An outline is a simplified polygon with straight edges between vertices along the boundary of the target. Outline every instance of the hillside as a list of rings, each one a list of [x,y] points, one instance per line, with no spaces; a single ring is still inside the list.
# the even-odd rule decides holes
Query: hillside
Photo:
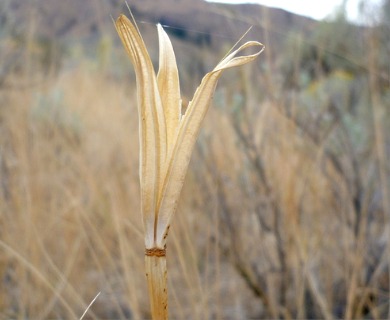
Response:
[[[292,30],[301,33],[307,33],[316,25],[316,21],[283,10],[252,4],[232,5],[208,3],[202,0],[170,0],[164,1],[142,0],[134,0],[129,2],[136,20],[154,24],[159,22],[170,27],[170,32],[180,38],[199,44],[210,44],[219,45],[223,42],[234,43],[251,25],[253,28],[250,35],[262,40],[266,45],[278,46],[283,37]],[[122,0],[101,1],[89,0],[70,0],[32,1],[14,0],[9,3],[10,9],[10,19],[17,21],[17,29],[23,30],[30,19],[34,17],[34,26],[36,34],[42,37],[61,39],[68,41],[79,39],[96,38],[97,34],[110,34],[114,33],[111,16],[115,18],[120,13],[128,13],[126,6]]]

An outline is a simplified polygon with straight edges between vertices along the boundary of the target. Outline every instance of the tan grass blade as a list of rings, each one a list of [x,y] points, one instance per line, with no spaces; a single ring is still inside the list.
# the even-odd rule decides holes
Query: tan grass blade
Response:
[[[157,81],[166,123],[167,147],[167,153],[163,168],[161,168],[159,182],[156,208],[158,208],[160,203],[163,184],[165,178],[168,161],[176,141],[181,113],[181,106],[180,93],[179,76],[175,56],[171,42],[168,36],[160,24],[158,24],[159,48],[159,70],[157,76]],[[155,227],[158,223],[158,215],[155,223]]]
[[[215,88],[223,70],[248,63],[254,60],[264,49],[264,45],[255,41],[251,41],[244,44],[226,57],[217,65],[215,69],[207,74],[202,80],[201,84],[196,91],[194,97],[181,121],[177,139],[167,170],[166,179],[164,183],[161,203],[158,209],[159,213],[159,218],[157,226],[156,241],[158,247],[164,247],[166,240],[166,235],[172,217],[176,209],[182,187],[187,170],[193,148],[202,122],[205,116],[212,98]],[[252,47],[257,47],[258,51],[252,54],[237,57],[237,54],[243,50]]]
[[[178,69],[176,63],[176,59],[170,39],[160,24],[158,25],[159,45],[159,70],[157,76],[158,85],[164,111],[167,133],[168,156],[170,154],[169,149],[175,144],[181,113],[181,108],[180,89]]]
[[[117,31],[135,68],[137,80],[138,104],[140,135],[140,176],[142,207],[143,218],[145,230],[145,242],[146,246],[151,248],[154,246],[155,230],[155,224],[157,216],[156,206],[157,202],[160,174],[163,167],[166,155],[166,129],[164,115],[159,93],[157,82],[152,63],[141,36],[126,16],[120,15],[116,22]]]

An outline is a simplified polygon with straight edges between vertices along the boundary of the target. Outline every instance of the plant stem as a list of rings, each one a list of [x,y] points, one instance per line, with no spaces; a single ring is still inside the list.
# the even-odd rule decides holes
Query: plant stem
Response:
[[[155,320],[164,320],[168,319],[168,303],[167,280],[167,272],[165,250],[159,249],[146,249],[145,262],[146,276],[147,278],[149,295],[151,307],[152,319]]]

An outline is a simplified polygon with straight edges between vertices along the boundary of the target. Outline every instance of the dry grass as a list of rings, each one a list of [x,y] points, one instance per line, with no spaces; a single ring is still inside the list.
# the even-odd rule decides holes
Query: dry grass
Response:
[[[1,142],[2,150],[1,253],[1,268],[3,276],[1,313],[5,317],[25,316],[44,319],[50,317],[79,317],[98,292],[102,292],[90,310],[90,315],[102,317],[127,317],[130,312],[137,318],[144,318],[149,314],[144,275],[142,223],[140,215],[138,177],[138,139],[135,91],[86,67],[61,74],[55,81],[50,81],[34,89],[3,92],[2,97],[6,102],[1,111],[2,129]],[[198,188],[190,182],[183,192],[187,195],[180,207],[177,221],[173,224],[172,251],[168,256],[169,264],[179,266],[171,271],[170,282],[173,317],[186,317],[190,314],[202,319],[211,314],[223,314],[224,310],[218,304],[210,310],[210,302],[215,302],[215,292],[226,292],[226,285],[232,293],[237,289],[236,280],[221,284],[214,283],[214,279],[221,276],[219,268],[203,259],[205,253],[213,262],[220,249],[206,238],[218,235],[217,225],[203,230],[208,223],[205,215],[195,209],[191,202],[200,199],[190,191]],[[193,239],[202,239],[199,247],[193,246]],[[227,266],[223,266],[230,273],[234,272]]]
[[[4,104],[1,113],[1,172],[2,180],[1,223],[2,315],[6,317],[21,316],[38,318],[79,316],[98,292],[102,293],[90,310],[90,316],[126,318],[130,312],[137,318],[147,317],[149,313],[143,274],[143,240],[139,206],[137,117],[134,92],[124,85],[86,68],[61,74],[59,78],[36,89],[3,93]],[[280,258],[284,259],[292,279],[286,292],[287,308],[303,313],[308,312],[305,294],[308,287],[323,314],[332,313],[333,304],[343,298],[335,297],[334,286],[348,276],[355,259],[350,249],[353,239],[341,203],[348,204],[348,191],[341,177],[322,157],[323,150],[301,136],[295,125],[272,105],[264,105],[250,121],[256,123],[254,140],[267,168],[267,179],[278,207],[281,222],[274,222],[275,212],[264,190],[261,174],[255,166],[257,153],[240,142],[229,115],[222,109],[211,110],[186,182],[177,217],[174,222],[168,263],[173,267],[169,279],[172,318],[185,318],[190,316],[201,319],[211,316],[255,316],[264,312],[251,293],[260,296],[260,288],[266,292],[270,305],[269,312],[276,315],[283,311],[280,301]],[[341,194],[332,192],[336,180]],[[280,229],[282,236],[280,240],[275,232]]]
[[[141,241],[137,179],[137,137],[135,128],[137,123],[130,101],[135,100],[121,85],[108,81],[98,74],[83,69],[62,75],[58,79],[35,90],[9,92],[2,96],[8,102],[2,109],[2,213],[2,246],[8,248],[2,266],[7,279],[2,292],[7,298],[5,303],[11,313],[13,309],[19,314],[47,316],[56,310],[66,309],[80,312],[91,297],[97,293],[103,282],[105,289],[100,300],[105,301],[118,297],[118,304],[124,304],[119,297],[134,294],[129,283],[123,282],[124,273],[138,270],[136,260],[131,258],[137,253],[122,246]],[[127,280],[137,282],[138,276],[126,275]],[[63,298],[61,303],[56,302],[57,294]],[[96,93],[104,92],[104,97]]]
[[[303,94],[312,97],[309,110],[303,108],[299,97],[291,101],[281,91],[280,78],[272,71],[255,71],[259,78],[247,69],[241,73],[231,73],[214,96],[214,107],[209,110],[196,148],[170,235],[168,261],[170,266],[169,283],[170,315],[176,319],[237,318],[386,318],[389,292],[388,255],[384,254],[388,242],[388,191],[389,169],[386,159],[389,145],[388,116],[384,94],[389,88],[377,83],[378,67],[373,63],[367,70],[369,99],[362,114],[343,112],[365,119],[356,136],[364,130],[364,142],[354,147],[348,132],[350,123],[340,121],[335,110],[313,93],[323,83],[321,78]],[[0,87],[0,318],[79,318],[97,293],[101,292],[85,318],[150,318],[150,313],[144,274],[143,230],[140,213],[138,163],[138,125],[135,86],[129,79],[96,69],[89,61],[80,60],[75,68],[61,68],[56,76],[31,78],[23,69],[9,75],[6,82],[17,85]],[[375,53],[375,43],[367,46],[367,62]],[[107,65],[123,66],[124,55]],[[270,55],[266,65],[277,65]],[[252,86],[247,83],[250,77],[256,80]],[[331,81],[339,81],[336,73]]]

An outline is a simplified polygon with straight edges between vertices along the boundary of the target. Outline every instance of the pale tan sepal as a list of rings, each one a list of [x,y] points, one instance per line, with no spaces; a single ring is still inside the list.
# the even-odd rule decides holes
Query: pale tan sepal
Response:
[[[166,236],[172,217],[175,212],[193,148],[203,119],[206,113],[219,78],[224,70],[245,64],[255,59],[262,51],[264,47],[260,42],[251,41],[246,43],[223,59],[216,67],[204,77],[187,109],[185,115],[181,117],[180,102],[180,90],[178,72],[172,45],[167,35],[160,25],[158,26],[160,50],[160,62],[159,73],[156,78],[151,61],[142,39],[137,30],[125,16],[121,15],[116,22],[117,30],[132,61],[136,72],[140,125],[140,171],[142,206],[143,217],[145,228],[145,248],[165,248]],[[240,51],[253,46],[258,49],[255,53],[241,56],[237,56]]]
[[[166,155],[166,127],[163,109],[158,88],[156,76],[148,53],[141,36],[133,25],[126,16],[120,15],[116,22],[117,31],[134,66],[137,79],[137,86],[140,140],[140,174],[141,196],[142,209],[145,232],[145,245],[150,248],[155,246],[154,240],[155,236],[157,217],[157,204],[161,175],[161,171],[164,166]]]
[[[172,149],[175,143],[181,115],[181,106],[180,89],[178,69],[175,56],[171,42],[168,36],[160,24],[158,24],[159,46],[159,70],[157,76],[158,85],[163,108],[166,122],[167,136],[167,149],[168,147],[167,155],[171,154],[168,150]]]
[[[255,41],[251,41],[244,44],[226,57],[218,64],[214,70],[206,74],[196,91],[193,99],[190,103],[187,110],[180,123],[178,135],[171,158],[169,160],[166,176],[164,183],[160,205],[158,209],[159,213],[157,226],[156,241],[157,247],[164,248],[166,241],[166,235],[172,217],[175,212],[193,148],[202,122],[205,116],[214,93],[215,88],[223,70],[248,63],[254,60],[264,49],[264,45]],[[239,52],[250,47],[258,47],[258,51],[252,54],[236,57]]]

